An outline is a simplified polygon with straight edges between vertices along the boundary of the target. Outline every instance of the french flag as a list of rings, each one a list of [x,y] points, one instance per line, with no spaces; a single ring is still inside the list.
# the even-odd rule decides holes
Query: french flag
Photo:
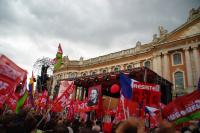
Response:
[[[120,74],[120,80],[121,92],[123,96],[127,99],[131,100],[133,95],[133,90],[132,90],[134,82],[136,82],[138,81],[128,78],[125,74],[121,73]]]

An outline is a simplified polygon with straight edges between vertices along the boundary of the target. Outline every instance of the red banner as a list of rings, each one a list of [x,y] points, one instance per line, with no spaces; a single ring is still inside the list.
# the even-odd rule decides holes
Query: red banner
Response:
[[[134,82],[133,87],[135,89],[139,89],[153,91],[159,92],[160,90],[160,89],[159,85],[146,83],[140,82]]]
[[[171,121],[174,121],[180,118],[188,116],[196,112],[200,111],[200,91],[198,90],[194,91],[194,92],[187,95],[185,95],[181,97],[179,97],[170,103],[164,108],[162,112],[163,112],[163,117],[166,118]]]
[[[5,102],[6,102],[6,103],[11,110],[15,111],[17,102],[19,97],[14,93],[12,93]]]
[[[88,89],[88,97],[87,106],[89,106],[89,107],[94,109],[98,109],[101,104],[101,86],[99,85],[95,86],[93,86]]]
[[[74,81],[70,81],[65,80],[61,81],[60,80],[60,85],[59,89],[58,98],[65,92],[67,88],[69,88],[69,87],[72,83]],[[69,89],[67,90],[69,94],[73,92],[73,88],[72,87]]]
[[[41,109],[46,109],[47,105],[48,105],[47,100],[48,102],[48,92],[45,90],[42,94],[42,95],[38,97],[38,100],[36,105]]]
[[[71,102],[68,108],[67,113],[67,120],[73,120],[74,116],[74,107],[73,106],[74,102],[71,101]]]
[[[71,99],[69,98],[70,94],[72,94],[74,90],[75,86],[73,81],[69,87],[68,85],[68,87],[62,95],[58,98],[54,100],[52,107],[52,111],[57,112],[61,112],[65,107],[71,103]]]
[[[88,105],[88,100],[86,99],[83,101],[75,101],[74,104],[74,108],[75,112],[79,112],[79,113],[83,112],[87,112],[97,109],[97,106],[88,106],[87,103]]]
[[[138,82],[134,82],[133,95],[133,101],[138,102],[136,103],[140,103],[144,106],[148,105],[149,106],[159,106],[160,100],[160,95],[159,86],[155,84],[151,84]]]
[[[3,108],[3,105],[6,100],[8,95],[1,95],[0,93],[0,108]]]
[[[134,82],[133,87],[133,96],[132,100],[130,100],[124,99],[124,107],[125,113],[123,114],[127,115],[127,117],[130,115],[131,116],[137,116],[144,117],[145,113],[144,108],[146,106],[159,107],[160,103],[160,98],[161,94],[159,90],[159,85],[146,83],[138,82]],[[122,112],[119,116],[123,116]],[[121,105],[120,101],[119,104]],[[130,114],[128,115],[126,114]]]
[[[74,108],[75,112],[80,112],[78,113],[84,112],[88,112],[94,110],[98,111],[96,113],[98,114],[99,109],[102,109],[102,105],[101,90],[101,86],[99,85],[96,86],[93,86],[88,89],[88,98],[83,101],[78,101],[80,100],[75,101]]]
[[[0,55],[0,82],[1,80],[0,85],[0,89],[1,87],[0,91],[1,95],[3,92],[4,94],[8,92],[8,91],[10,92],[14,92],[18,84],[21,82],[25,83],[26,78],[27,74],[27,72],[18,66],[13,62],[5,56],[4,55]]]

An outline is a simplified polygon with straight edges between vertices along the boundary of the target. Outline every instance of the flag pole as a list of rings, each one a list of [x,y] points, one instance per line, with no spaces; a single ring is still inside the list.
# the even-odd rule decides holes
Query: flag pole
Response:
[[[109,104],[107,110],[109,110],[111,101],[111,96],[109,99]]]
[[[150,116],[151,117],[150,113],[148,113],[149,115],[149,133],[151,128],[150,126],[151,126],[150,122],[151,122]]]
[[[144,82],[148,82],[146,81],[147,79],[147,71],[145,67],[144,68],[144,72],[145,70],[144,75],[144,80],[143,78]]]
[[[124,103],[124,97],[122,95],[122,93],[120,97],[122,96],[123,100],[121,98],[119,99],[122,100],[122,105],[124,114],[125,120],[127,119],[125,110]]]

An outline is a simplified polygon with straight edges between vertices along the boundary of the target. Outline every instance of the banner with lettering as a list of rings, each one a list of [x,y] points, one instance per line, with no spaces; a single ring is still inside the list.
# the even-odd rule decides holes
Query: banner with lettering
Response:
[[[11,110],[15,111],[17,102],[19,98],[19,96],[14,93],[12,93],[6,100],[5,102]]]
[[[200,119],[200,91],[198,90],[195,91],[189,94],[179,97],[170,103],[162,110],[163,116],[165,118],[169,120],[169,121],[173,121],[177,124],[181,124],[181,123],[189,121],[189,120]]]
[[[60,80],[60,85],[58,95],[58,99],[60,97],[71,84],[73,81],[62,80],[61,82]],[[69,94],[70,92],[69,91],[71,90],[68,90]]]
[[[87,104],[88,100],[86,99],[82,101],[77,100],[76,102],[75,100],[74,109],[75,107],[75,112],[81,113],[82,112],[87,112],[91,110],[90,107],[87,106]]]
[[[136,102],[137,102],[143,105],[144,106],[148,105],[149,106],[159,106],[160,101],[160,97],[161,93],[160,95],[159,85],[146,83],[138,82],[134,82],[133,89],[133,101]]]
[[[27,75],[27,71],[24,70],[18,66],[13,62],[5,56],[0,54],[0,93],[3,94],[8,93],[8,91],[10,92],[14,92],[17,86],[21,81],[24,84],[26,80]]]
[[[74,102],[72,100],[71,103],[70,103],[68,108],[67,111],[67,120],[72,121],[74,117],[74,107],[73,106]]]
[[[6,95],[1,95],[0,93],[0,108],[3,108],[3,105],[6,100],[8,96],[8,94]]]
[[[45,91],[43,91],[42,95],[38,97],[38,99],[37,103],[38,101],[37,105],[39,108],[39,109],[43,110],[41,109],[46,109],[48,105],[48,93],[45,89]]]
[[[71,102],[70,95],[72,95],[73,92],[75,87],[74,82],[72,82],[61,96],[54,100],[52,106],[52,111],[56,112],[60,112],[67,107],[67,104],[68,106]]]

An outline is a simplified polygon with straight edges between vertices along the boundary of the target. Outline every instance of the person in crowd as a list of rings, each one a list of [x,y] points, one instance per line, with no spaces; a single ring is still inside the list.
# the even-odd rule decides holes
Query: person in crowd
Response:
[[[121,124],[117,127],[116,132],[117,133],[144,133],[144,121],[140,119],[132,118],[129,119],[120,123]]]
[[[99,121],[94,122],[94,125],[92,126],[92,130],[99,132],[101,131],[101,122]]]

